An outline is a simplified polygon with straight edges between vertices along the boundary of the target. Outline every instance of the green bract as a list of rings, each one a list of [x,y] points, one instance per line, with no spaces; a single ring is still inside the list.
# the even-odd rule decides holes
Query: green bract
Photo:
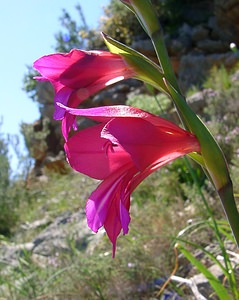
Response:
[[[168,94],[167,88],[163,79],[163,75],[162,70],[159,65],[155,63],[142,54],[131,48],[113,39],[106,34],[102,33],[102,35],[107,46],[111,53],[118,54],[122,56],[127,64],[134,70],[136,74],[134,77],[147,83],[153,86],[167,94]]]

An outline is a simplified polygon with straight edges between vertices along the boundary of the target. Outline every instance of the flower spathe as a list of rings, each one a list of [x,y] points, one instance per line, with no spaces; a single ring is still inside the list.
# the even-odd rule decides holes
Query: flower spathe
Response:
[[[56,101],[70,107],[76,107],[93,94],[106,87],[106,86],[127,78],[133,77],[134,71],[128,66],[120,55],[111,53],[106,51],[86,51],[74,49],[67,53],[57,53],[44,56],[34,62],[33,67],[42,75],[35,78],[44,81],[49,81],[53,86],[55,91],[55,107],[54,118],[60,120],[66,117],[63,123],[63,135],[66,136],[74,122],[74,117],[65,116],[65,110],[56,105]]]
[[[112,243],[113,247],[113,256],[115,255],[116,241],[122,229],[124,235],[128,233],[128,227],[130,220],[129,207],[130,209],[130,195],[141,182],[154,171],[164,165],[181,156],[191,152],[199,152],[200,148],[199,144],[195,136],[166,120],[141,110],[126,106],[112,106],[108,107],[103,107],[87,109],[78,109],[64,108],[70,113],[74,115],[83,116],[93,119],[101,123],[80,131],[69,138],[65,144],[65,149],[68,160],[73,169],[79,172],[102,181],[96,189],[90,196],[86,205],[86,214],[89,227],[96,233],[100,227],[104,226],[108,236]]]

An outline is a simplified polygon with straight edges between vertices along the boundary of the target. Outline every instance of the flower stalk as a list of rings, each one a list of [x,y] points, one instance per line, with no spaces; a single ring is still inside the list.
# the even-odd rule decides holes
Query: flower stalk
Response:
[[[126,4],[136,15],[144,29],[151,39],[155,49],[163,74],[166,88],[174,103],[181,120],[186,128],[197,136],[201,146],[202,161],[197,154],[194,158],[203,167],[206,174],[216,190],[220,198],[237,243],[239,246],[239,215],[235,200],[233,193],[233,188],[226,160],[222,151],[217,143],[209,131],[203,123],[187,104],[185,98],[181,92],[171,63],[168,54],[164,40],[162,28],[154,8],[149,0],[128,0]]]

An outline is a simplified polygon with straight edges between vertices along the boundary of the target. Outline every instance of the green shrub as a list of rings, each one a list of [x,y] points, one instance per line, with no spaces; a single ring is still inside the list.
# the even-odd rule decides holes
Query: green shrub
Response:
[[[14,208],[16,206],[15,199],[12,198],[11,184],[10,179],[10,164],[8,154],[8,148],[6,139],[2,136],[4,135],[0,133],[0,212],[1,210],[0,217],[0,235],[9,235],[11,231],[11,227],[15,224],[16,220],[17,217],[15,213]]]
[[[211,73],[211,77],[208,80],[206,86],[214,89],[215,91],[214,96],[207,99],[207,106],[205,106],[204,111],[209,117],[207,124],[212,133],[216,138],[224,153],[229,163],[231,163],[234,158],[239,147],[239,142],[238,138],[239,130],[239,121],[238,116],[239,106],[238,97],[239,89],[239,85],[237,81],[231,81],[231,72],[226,72],[224,68],[218,69],[216,73]]]

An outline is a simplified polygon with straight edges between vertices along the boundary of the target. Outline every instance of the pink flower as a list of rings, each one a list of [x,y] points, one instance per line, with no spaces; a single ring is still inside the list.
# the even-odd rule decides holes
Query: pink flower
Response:
[[[130,209],[130,195],[139,184],[148,176],[157,169],[177,158],[191,152],[199,152],[200,148],[199,144],[195,136],[166,120],[141,110],[126,106],[108,106],[96,108],[86,109],[77,109],[65,108],[69,113],[94,119],[100,123],[96,125],[78,132],[68,139],[65,145],[65,149],[68,160],[73,169],[79,172],[103,181],[90,196],[86,205],[86,213],[89,227],[96,233],[100,227],[104,226],[108,236],[112,243],[113,247],[113,256],[115,255],[116,241],[119,234],[123,229],[123,234],[127,234],[130,220],[129,207]]]
[[[109,85],[116,82],[134,76],[134,71],[128,66],[120,55],[104,51],[86,51],[73,49],[68,54],[58,53],[44,56],[35,61],[33,65],[35,69],[39,71],[42,76],[35,79],[52,82],[55,92],[55,103],[58,102],[73,108],[77,107],[81,103],[90,96]],[[68,115],[63,124],[63,134],[65,136],[74,122],[74,118]],[[65,110],[55,104],[55,108],[54,119],[63,119],[65,115]]]

